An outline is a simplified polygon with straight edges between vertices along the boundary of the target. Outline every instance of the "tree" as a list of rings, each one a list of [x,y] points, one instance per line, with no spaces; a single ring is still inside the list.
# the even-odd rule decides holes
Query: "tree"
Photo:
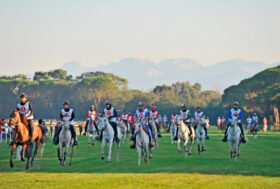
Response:
[[[67,71],[61,69],[58,69],[50,71],[47,73],[48,75],[49,76],[53,79],[66,79],[67,75]]]

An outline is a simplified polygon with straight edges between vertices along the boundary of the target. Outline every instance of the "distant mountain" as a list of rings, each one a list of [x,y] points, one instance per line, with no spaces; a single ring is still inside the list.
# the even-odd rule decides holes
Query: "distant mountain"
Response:
[[[135,89],[141,89],[145,90],[150,89],[157,85],[167,84],[169,85],[177,81],[188,81],[192,83],[200,83],[204,89],[217,89],[222,90],[227,87],[238,83],[244,79],[250,77],[264,69],[275,66],[280,64],[280,62],[270,65],[260,62],[253,62],[237,59],[220,62],[209,66],[205,66],[193,60],[181,58],[169,59],[164,60],[158,63],[155,63],[147,59],[127,58],[119,61],[111,63],[107,65],[102,65],[95,67],[81,67],[81,64],[77,62],[70,62],[63,64],[62,69],[66,70],[72,75],[76,76],[84,72],[97,71],[109,72],[124,78],[128,79],[130,88]]]

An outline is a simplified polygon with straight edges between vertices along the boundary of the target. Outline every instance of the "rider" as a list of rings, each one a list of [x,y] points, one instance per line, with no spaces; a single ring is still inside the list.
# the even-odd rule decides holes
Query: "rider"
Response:
[[[239,104],[236,100],[233,105],[234,106],[228,113],[228,122],[227,127],[224,134],[224,137],[222,141],[225,142],[227,141],[227,134],[228,128],[230,124],[230,122],[232,118],[232,116],[237,115],[238,117],[238,126],[240,127],[241,133],[241,141],[242,143],[246,143],[246,141],[245,137],[244,132],[241,121],[243,117],[243,114],[240,108],[239,109]]]
[[[74,127],[74,121],[75,117],[74,110],[68,106],[70,106],[70,103],[67,99],[63,104],[64,108],[60,111],[60,115],[59,116],[63,126],[63,122],[64,118],[69,117],[70,117],[70,129],[71,135],[74,140],[74,145],[78,145],[78,143],[76,139],[76,133]],[[62,129],[62,127],[59,127],[57,134],[56,132],[55,134],[53,142],[54,144],[58,144],[59,142],[59,135]]]
[[[128,115],[125,109],[124,111],[120,118],[120,121],[123,121],[128,129],[129,113]]]
[[[149,116],[151,120],[152,118],[155,122],[157,129],[158,133],[158,137],[161,137],[160,131],[159,118],[159,114],[157,110],[156,112],[156,106],[154,105],[152,105],[152,111],[150,111]]]
[[[190,132],[190,136],[192,136],[192,131],[189,121],[188,123],[188,119],[192,118],[191,117],[191,114],[189,110],[187,109],[186,108],[185,104],[183,104],[185,103],[181,104],[181,110],[180,112],[182,119],[187,126]],[[178,129],[177,127],[176,134],[176,136],[172,139],[174,140],[178,140]]]
[[[170,124],[168,130],[169,132],[170,128],[172,122],[173,120],[176,124],[177,122],[177,115],[175,110],[174,110],[172,115],[170,117]]]
[[[117,123],[117,117],[118,117],[116,109],[114,108],[109,100],[106,100],[105,102],[105,106],[106,106],[104,110],[104,113],[108,119],[114,131],[114,138],[116,142],[119,142],[118,134]],[[102,137],[102,133],[104,132],[101,132],[101,139]]]
[[[33,141],[33,130],[34,132],[33,123],[33,108],[30,102],[26,101],[28,100],[28,98],[27,94],[23,93],[20,95],[21,101],[21,102],[17,104],[17,110],[19,110],[21,115],[25,117],[28,123],[29,137],[30,137],[29,141],[32,145]],[[15,138],[13,138],[13,141],[9,144],[12,145],[15,140]],[[15,134],[14,135],[15,137]]]
[[[205,115],[203,114],[205,113],[201,112],[201,110],[200,106],[197,106],[196,111],[194,114],[195,125],[194,126],[194,130],[196,130],[197,126],[198,123],[200,118]],[[205,132],[206,139],[210,139],[209,138],[206,126],[202,127],[204,128]]]
[[[256,124],[254,125],[257,126],[258,121],[258,117],[256,113],[254,113],[252,117],[252,125]]]
[[[143,129],[148,133],[149,139],[149,146],[152,147],[153,147],[153,145],[151,139],[151,134],[148,122],[148,118],[149,118],[147,109],[144,109],[144,104],[143,102],[139,102],[138,105],[138,109],[135,114],[135,119],[141,121],[141,124],[147,126]],[[131,144],[131,149],[135,148],[136,146],[136,132],[134,132],[133,135],[133,140],[134,142],[132,146]]]
[[[166,125],[167,125],[168,119],[166,115],[164,115],[163,120]]]
[[[248,125],[250,126],[246,129],[250,129],[252,123],[252,119],[248,114],[247,120],[246,120]]]
[[[95,110],[95,106],[93,105],[91,105],[90,110],[88,110],[86,115],[87,121],[85,127],[85,132],[87,132],[89,122],[91,121],[89,120],[92,120],[95,127],[98,135],[99,135],[98,127],[97,126],[95,122],[96,117],[97,119],[97,114]]]

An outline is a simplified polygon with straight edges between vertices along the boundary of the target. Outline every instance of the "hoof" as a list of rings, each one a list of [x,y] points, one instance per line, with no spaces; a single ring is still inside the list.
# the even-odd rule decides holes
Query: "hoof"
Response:
[[[182,151],[183,150],[179,150],[180,154]]]
[[[25,169],[28,170],[29,169],[28,165]]]
[[[110,160],[105,161],[108,163],[109,163],[112,161]]]
[[[190,157],[192,154],[192,153],[188,153]]]
[[[100,158],[102,159],[103,160],[104,160],[104,156]]]
[[[14,164],[12,163],[10,163],[10,167],[13,168],[14,166]]]
[[[21,161],[24,162],[25,160],[25,158],[21,158]]]

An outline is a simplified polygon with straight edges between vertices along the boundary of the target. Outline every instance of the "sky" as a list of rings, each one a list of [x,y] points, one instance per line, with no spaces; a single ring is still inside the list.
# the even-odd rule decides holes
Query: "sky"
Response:
[[[129,57],[148,59],[155,62],[159,62],[165,59],[179,57],[192,59],[204,65],[208,65],[235,58],[240,58],[250,61],[262,61],[269,64],[280,61],[280,0],[274,0],[136,0],[50,0],[46,1],[30,0],[0,0],[0,75],[7,75],[21,73],[31,73],[59,68],[66,62],[73,61],[79,62],[84,66],[96,66],[113,62]]]

